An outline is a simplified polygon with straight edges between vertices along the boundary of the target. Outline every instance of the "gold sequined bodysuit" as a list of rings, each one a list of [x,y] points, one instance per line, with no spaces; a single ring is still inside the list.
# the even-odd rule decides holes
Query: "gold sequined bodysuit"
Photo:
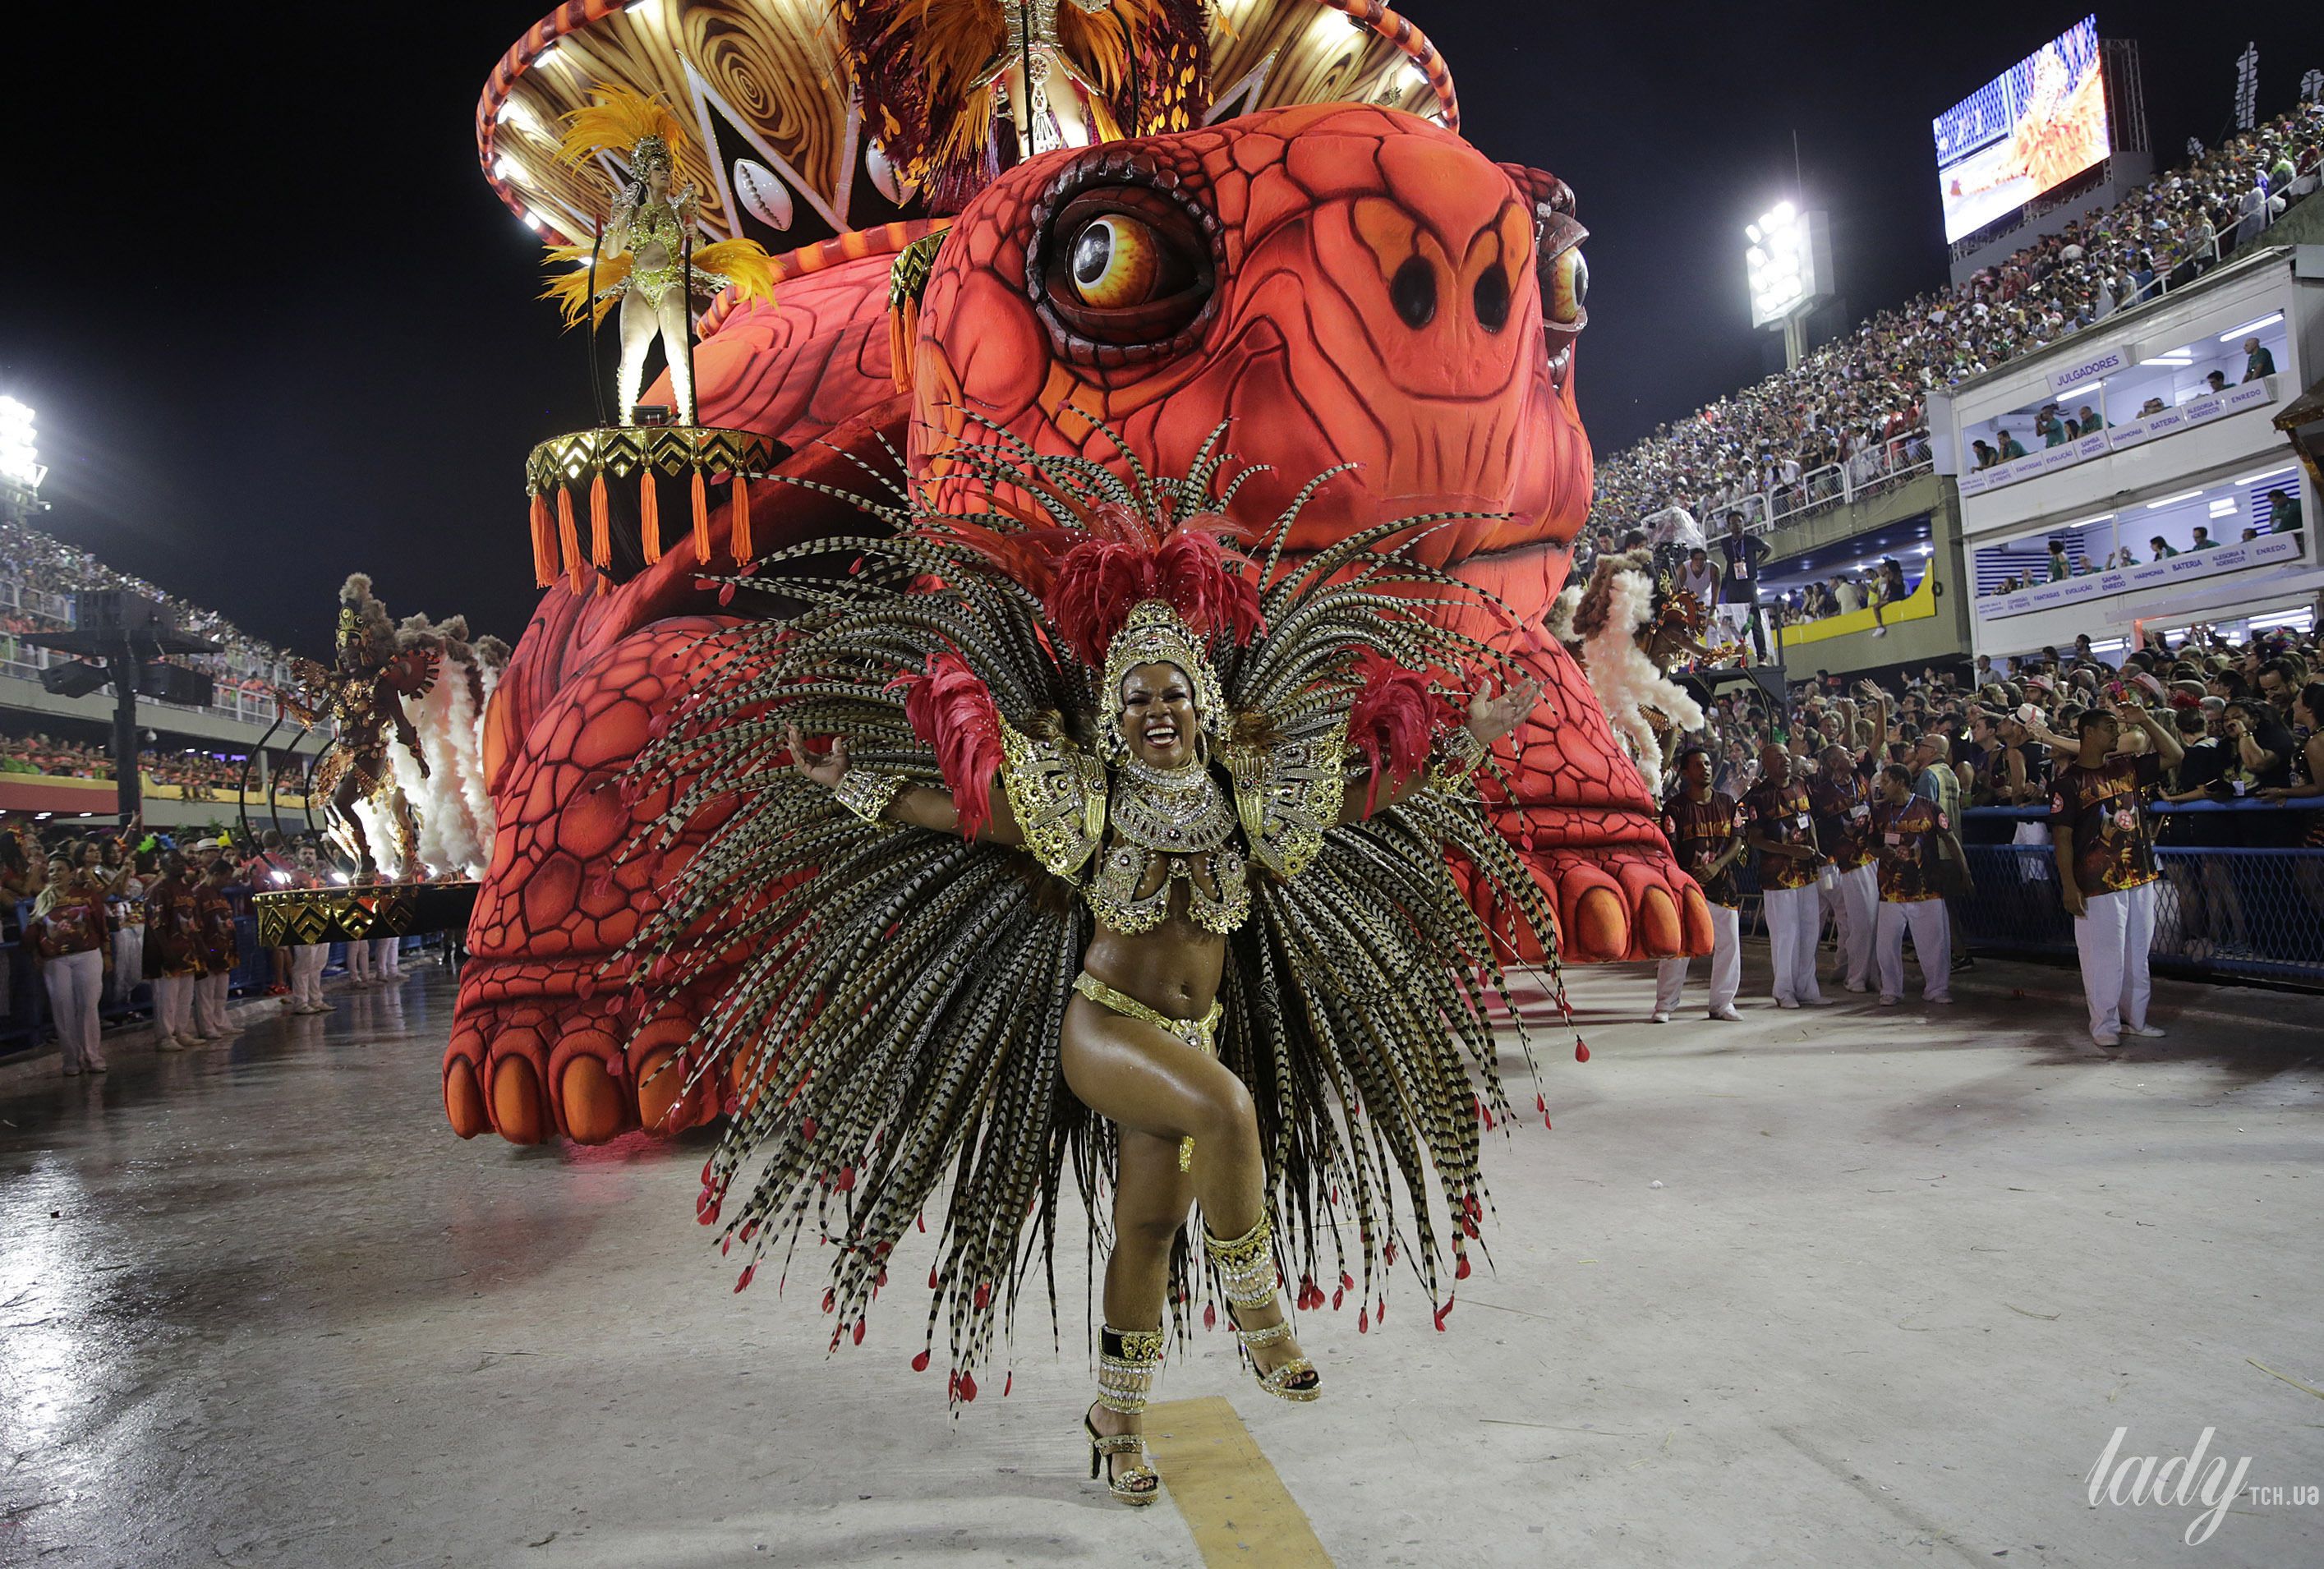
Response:
[[[628,222],[623,242],[633,261],[627,285],[640,291],[650,304],[658,306],[669,289],[681,281],[684,272],[682,226],[673,204],[663,202],[640,207]],[[659,245],[665,256],[662,265],[649,267],[636,263],[635,259],[650,247]]]

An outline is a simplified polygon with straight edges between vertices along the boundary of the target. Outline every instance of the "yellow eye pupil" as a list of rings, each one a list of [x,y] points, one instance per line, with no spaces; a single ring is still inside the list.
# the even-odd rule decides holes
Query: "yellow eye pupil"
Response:
[[[1122,214],[1106,214],[1094,218],[1077,235],[1071,252],[1070,276],[1074,289],[1085,304],[1097,309],[1126,309],[1148,302],[1159,268],[1158,248],[1151,230],[1139,220]]]

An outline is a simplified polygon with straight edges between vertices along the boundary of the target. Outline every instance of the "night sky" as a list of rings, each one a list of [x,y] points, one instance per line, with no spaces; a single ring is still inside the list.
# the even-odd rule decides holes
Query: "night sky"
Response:
[[[10,14],[6,123],[19,200],[0,273],[0,388],[37,408],[52,532],[303,652],[326,651],[338,582],[350,568],[372,572],[392,612],[466,613],[478,630],[517,636],[534,602],[519,468],[533,441],[590,422],[581,346],[539,301],[538,243],[491,195],[475,164],[470,115],[490,65],[545,10],[545,0],[466,0],[437,7],[19,7]],[[1528,0],[1405,0],[1452,62],[1469,139],[1493,157],[1550,168],[1574,187],[1590,238],[1591,324],[1578,351],[1581,406],[1597,448],[1609,452],[1772,367],[1775,337],[1748,330],[1741,273],[1742,225],[1793,189],[1794,129],[1810,204],[1831,211],[1839,281],[1855,318],[1944,281],[1929,118],[2088,13],[2087,5],[1720,7],[1715,28],[1658,6],[1567,7]],[[2149,124],[2159,167],[2179,161],[2190,134],[2216,142],[2229,125],[2237,52],[2259,43],[2263,114],[2290,106],[2301,71],[2324,63],[2324,40],[2297,5],[2180,4],[2099,7],[2099,32],[2141,42]]]

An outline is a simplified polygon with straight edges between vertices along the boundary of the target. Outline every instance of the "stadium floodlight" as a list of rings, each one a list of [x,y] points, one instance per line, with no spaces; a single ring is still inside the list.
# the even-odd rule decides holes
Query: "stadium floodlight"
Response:
[[[0,396],[0,481],[27,491],[37,491],[47,471],[38,461],[34,410],[12,397]]]
[[[1787,363],[1796,366],[1804,350],[1803,317],[1831,293],[1831,260],[1827,219],[1821,211],[1802,212],[1789,200],[1779,202],[1744,230],[1750,243],[1745,255],[1753,328],[1780,326],[1785,331]]]

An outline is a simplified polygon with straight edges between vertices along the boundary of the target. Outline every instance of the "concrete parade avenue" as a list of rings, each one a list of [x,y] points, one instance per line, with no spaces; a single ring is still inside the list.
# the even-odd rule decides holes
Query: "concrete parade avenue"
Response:
[[[2170,1033],[2104,1055],[2088,1041],[2074,972],[1980,959],[1946,1007],[1774,1009],[1763,944],[1746,944],[1742,1023],[1706,1022],[1699,961],[1676,1023],[1650,1025],[1651,964],[1571,971],[1589,1063],[1554,1023],[1536,1031],[1554,1132],[1530,1112],[1486,1138],[1487,1248],[1437,1334],[1425,1294],[1399,1264],[1384,1318],[1358,1334],[1356,1300],[1300,1316],[1326,1393],[1314,1407],[1267,1400],[1238,1366],[1224,1326],[1171,1348],[1147,1426],[1167,1491],[1160,1508],[1125,1510],[1091,1481],[1079,1428],[1093,1362],[1078,1212],[1060,1221],[1058,1340],[1037,1280],[978,1399],[949,1419],[942,1366],[917,1374],[930,1249],[902,1252],[862,1344],[830,1354],[812,1229],[779,1301],[770,1268],[742,1296],[692,1210],[713,1131],[587,1148],[452,1138],[438,1090],[453,985],[431,963],[397,989],[333,992],[327,1018],[244,1005],[239,1040],[170,1057],[115,1036],[108,1076],[61,1077],[52,1051],[0,1074],[0,1564],[183,1565],[1479,1564],[2290,1565],[2324,1564],[2324,1038],[2314,998],[2157,981],[2153,1019]],[[1523,1113],[1538,1090],[1510,1048],[1508,1094]]]

